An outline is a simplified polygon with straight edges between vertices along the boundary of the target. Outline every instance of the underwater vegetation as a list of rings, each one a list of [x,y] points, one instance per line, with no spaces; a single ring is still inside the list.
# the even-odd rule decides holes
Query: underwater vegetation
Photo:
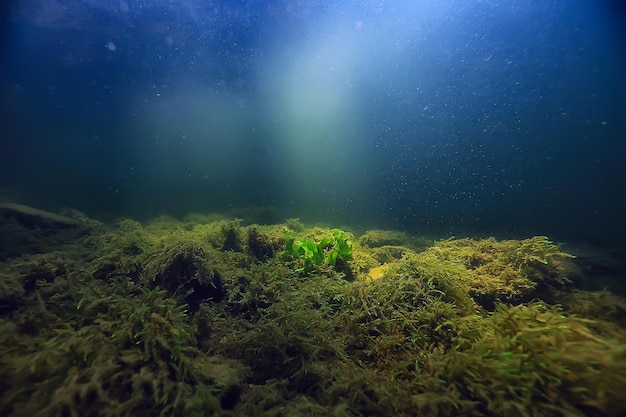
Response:
[[[626,414],[626,300],[606,290],[593,292],[577,289],[571,277],[578,272],[572,256],[546,237],[537,236],[522,240],[458,239],[435,241],[391,231],[370,231],[356,237],[348,231],[318,227],[307,228],[295,218],[278,225],[245,225],[243,220],[196,215],[180,222],[163,216],[143,225],[127,218],[109,226],[87,219],[76,239],[18,256],[15,247],[0,266],[0,414],[4,416],[432,416],[621,416]]]
[[[297,242],[295,234],[289,234],[285,245],[285,249],[282,254],[282,259],[291,259],[299,264],[295,271],[306,273],[310,272],[323,265],[336,266],[337,261],[347,261],[351,259],[352,253],[352,244],[349,235],[344,231],[337,229],[333,229],[330,235],[317,241],[312,238],[306,238]]]

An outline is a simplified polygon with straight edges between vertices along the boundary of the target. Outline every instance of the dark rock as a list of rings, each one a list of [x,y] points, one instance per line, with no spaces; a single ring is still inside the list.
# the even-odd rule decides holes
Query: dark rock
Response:
[[[0,261],[21,256],[27,254],[45,253],[55,249],[60,245],[70,243],[86,233],[93,227],[93,223],[48,212],[23,205],[10,203],[0,203]]]

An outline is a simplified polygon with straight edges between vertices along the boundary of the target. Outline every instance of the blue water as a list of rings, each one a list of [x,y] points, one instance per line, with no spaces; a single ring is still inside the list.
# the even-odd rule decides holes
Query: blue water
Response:
[[[275,210],[279,217],[449,235],[494,235],[512,238],[544,233],[557,239],[620,245],[626,230],[626,18],[620,2],[590,0],[290,1],[150,1],[41,0],[4,2],[1,42],[0,97],[1,114],[0,198],[54,210],[69,206],[101,219],[124,215],[136,218],[259,207]]]

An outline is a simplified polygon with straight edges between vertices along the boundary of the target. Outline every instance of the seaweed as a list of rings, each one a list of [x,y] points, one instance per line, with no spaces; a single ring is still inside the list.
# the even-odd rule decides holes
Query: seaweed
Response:
[[[228,362],[217,357],[208,356],[194,347],[192,329],[186,321],[185,305],[179,305],[162,290],[141,290],[135,298],[124,297],[100,287],[100,291],[87,291],[75,309],[82,313],[83,321],[73,326],[57,326],[51,337],[44,340],[37,337],[28,338],[23,335],[18,338],[28,349],[3,351],[3,356],[10,354],[11,362],[0,363],[6,384],[0,405],[3,415],[135,415],[217,415],[220,410],[220,393],[237,384],[237,368],[228,368],[232,380],[224,379],[224,367]]]
[[[337,229],[332,229],[330,236],[326,236],[319,240],[312,238],[297,239],[296,235],[290,233],[286,238],[286,247],[282,254],[282,258],[294,261],[298,263],[297,272],[304,273],[308,273],[325,265],[335,267],[338,262],[350,260],[352,256],[352,245],[349,235],[344,231]]]
[[[479,240],[465,239],[452,239],[436,242],[434,246],[425,251],[434,255],[440,262],[460,264],[470,272],[463,279],[473,297],[484,307],[493,310],[496,302],[516,303],[527,302],[537,297],[547,300],[555,301],[560,291],[570,284],[569,274],[573,273],[575,268],[571,260],[574,256],[563,251],[545,236],[536,236],[529,239],[497,241],[492,238]]]
[[[94,229],[76,244],[52,252],[12,259],[0,265],[3,278],[0,293],[0,414],[8,416],[175,416],[228,415],[441,416],[618,416],[626,414],[626,355],[625,300],[607,291],[592,293],[576,290],[571,280],[571,257],[543,235],[524,240],[452,239],[421,245],[427,239],[394,232],[375,231],[356,238],[339,229],[307,228],[295,218],[282,225],[242,225],[242,220],[196,215],[181,222],[163,216],[145,225],[128,219]]]

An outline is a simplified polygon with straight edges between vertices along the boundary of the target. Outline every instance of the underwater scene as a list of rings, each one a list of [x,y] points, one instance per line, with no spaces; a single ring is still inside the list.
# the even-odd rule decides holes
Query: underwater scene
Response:
[[[626,54],[626,6],[619,0],[220,0],[8,0],[0,4],[0,415],[10,417],[156,416],[318,416],[617,417],[626,416]]]

